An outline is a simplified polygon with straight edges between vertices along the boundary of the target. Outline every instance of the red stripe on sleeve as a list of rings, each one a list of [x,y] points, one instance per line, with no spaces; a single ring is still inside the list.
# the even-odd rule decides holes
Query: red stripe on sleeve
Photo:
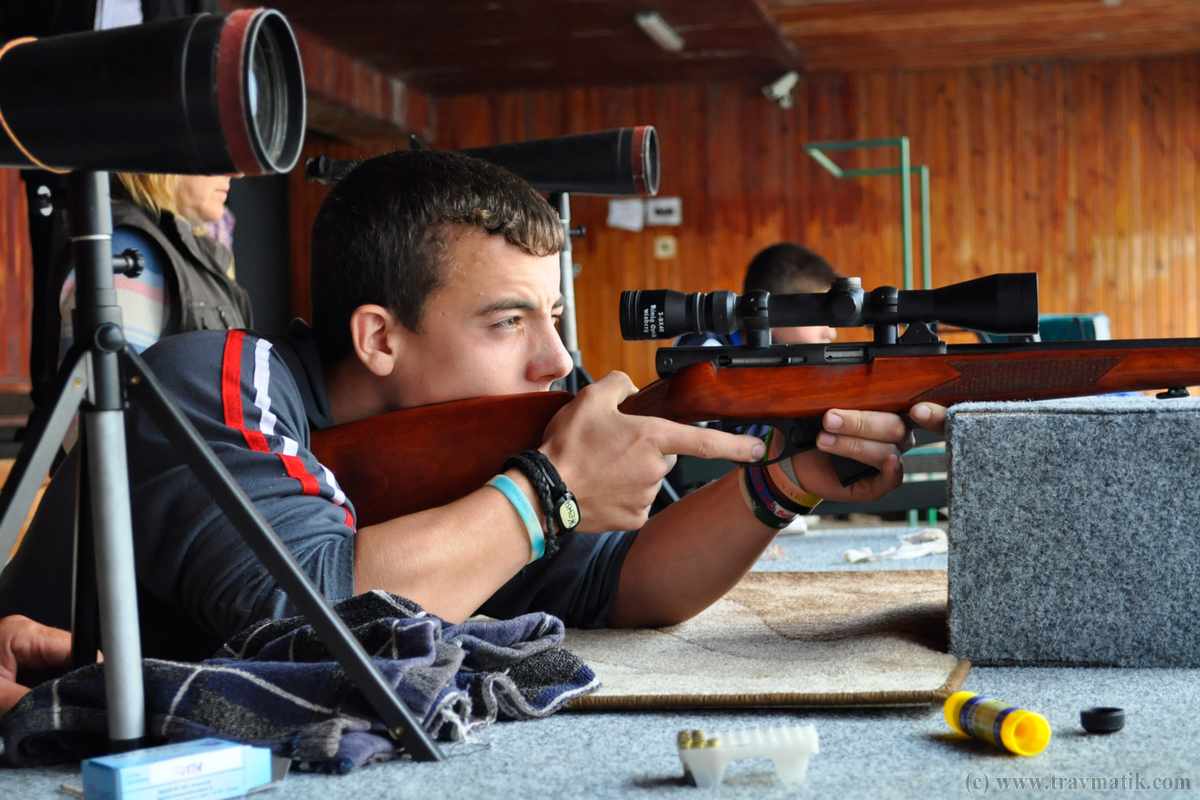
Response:
[[[302,460],[298,456],[279,454],[289,476],[299,481],[301,485],[303,494],[316,496],[320,493],[319,485],[315,477],[307,471]]]
[[[260,431],[251,431],[246,428],[240,386],[242,353],[245,335],[243,331],[230,331],[227,336],[223,359],[222,382],[222,396],[226,425],[242,432],[249,447],[256,452],[271,452],[264,436]]]
[[[221,390],[226,425],[239,430],[244,429],[244,421],[240,390],[241,358],[244,333],[237,330],[228,332],[223,358],[222,381]]]
[[[271,451],[265,436],[261,431],[246,429],[240,384],[242,369],[242,358],[245,335],[243,331],[230,331],[227,336],[223,359],[221,391],[226,425],[236,430],[240,430],[248,445],[253,451],[267,453]],[[283,463],[288,476],[300,482],[303,495],[319,496],[320,488],[317,479],[309,473],[299,457],[280,453],[279,457]]]

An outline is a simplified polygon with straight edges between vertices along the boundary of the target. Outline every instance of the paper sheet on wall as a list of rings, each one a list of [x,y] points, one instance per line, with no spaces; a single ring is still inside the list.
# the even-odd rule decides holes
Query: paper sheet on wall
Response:
[[[609,204],[607,222],[608,227],[632,231],[642,231],[645,223],[645,210],[644,201],[638,197],[630,199],[610,199]]]

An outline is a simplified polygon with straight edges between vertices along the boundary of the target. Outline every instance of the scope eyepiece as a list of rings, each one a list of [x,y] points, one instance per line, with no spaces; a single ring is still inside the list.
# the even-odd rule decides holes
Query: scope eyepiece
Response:
[[[685,293],[669,290],[636,290],[622,292],[620,310],[621,336],[628,341],[673,339],[685,334],[711,332],[719,334],[730,334],[738,328],[737,295],[729,291]]]

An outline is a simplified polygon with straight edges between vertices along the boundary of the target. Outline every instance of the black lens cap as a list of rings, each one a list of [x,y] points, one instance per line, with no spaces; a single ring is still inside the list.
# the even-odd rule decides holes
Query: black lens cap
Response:
[[[1081,723],[1083,728],[1090,733],[1110,733],[1119,731],[1124,727],[1125,715],[1123,709],[1112,707],[1094,707],[1086,709],[1081,712]]]

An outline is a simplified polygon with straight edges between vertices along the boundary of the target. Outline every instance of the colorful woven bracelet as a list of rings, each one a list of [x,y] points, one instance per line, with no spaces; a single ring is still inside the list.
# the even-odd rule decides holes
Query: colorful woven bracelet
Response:
[[[782,507],[772,495],[767,487],[764,468],[757,466],[748,466],[743,468],[744,476],[743,484],[745,489],[743,496],[751,510],[760,521],[769,526],[778,529],[784,528],[795,518],[796,514]]]
[[[786,508],[798,514],[805,515],[813,513],[813,509],[822,502],[823,498],[810,493],[803,489],[795,480],[791,469],[783,469],[787,460],[770,465],[766,468],[768,487],[775,498]]]

